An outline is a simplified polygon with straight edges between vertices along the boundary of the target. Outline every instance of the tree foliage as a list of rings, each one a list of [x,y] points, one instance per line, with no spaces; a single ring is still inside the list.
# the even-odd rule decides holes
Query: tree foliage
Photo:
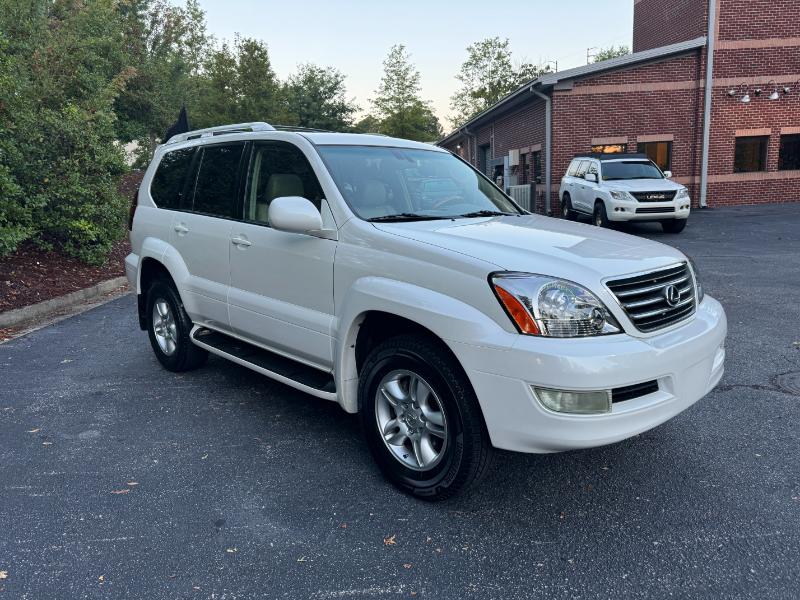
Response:
[[[12,252],[21,241],[35,236],[41,244],[62,246],[69,253],[88,261],[98,262],[106,255],[111,243],[121,235],[125,201],[117,193],[117,178],[125,169],[123,153],[117,142],[114,102],[133,74],[126,64],[117,4],[111,0],[96,0],[90,8],[77,0],[1,0],[0,5],[0,198],[0,253]]]
[[[442,137],[442,128],[429,102],[421,99],[420,73],[411,61],[409,54],[404,45],[394,45],[383,63],[384,74],[373,101],[373,116],[378,127],[378,132],[387,135],[421,141],[433,141]]]
[[[331,67],[325,68],[306,63],[299,66],[297,72],[289,77],[285,87],[286,107],[292,123],[304,127],[343,131],[352,129],[354,116],[359,109],[354,100],[348,100],[345,84],[345,76],[339,71]]]
[[[460,88],[452,95],[450,105],[453,115],[451,119],[453,125],[457,126],[467,121],[472,117],[493,105],[516,88],[540,75],[545,70],[526,62],[514,65],[508,39],[493,37],[476,42],[467,47],[467,58],[461,66],[456,78],[461,84]]]
[[[630,48],[626,45],[615,46],[613,45],[606,48],[599,49],[592,61],[596,63],[630,54]]]

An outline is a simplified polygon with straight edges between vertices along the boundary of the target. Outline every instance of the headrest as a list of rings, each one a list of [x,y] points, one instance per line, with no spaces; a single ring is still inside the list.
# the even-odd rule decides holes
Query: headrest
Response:
[[[387,196],[386,185],[381,181],[372,179],[368,179],[361,182],[359,186],[359,198],[362,206],[381,206],[387,204]]]
[[[271,201],[278,197],[295,196],[304,196],[304,188],[301,178],[294,174],[272,174],[267,183],[266,193],[267,201]]]

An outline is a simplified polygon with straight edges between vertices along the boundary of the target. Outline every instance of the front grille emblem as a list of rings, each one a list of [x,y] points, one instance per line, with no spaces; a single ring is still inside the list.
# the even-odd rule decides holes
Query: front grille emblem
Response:
[[[681,299],[681,293],[679,289],[674,285],[669,285],[664,288],[664,297],[666,301],[669,306],[674,307],[678,305]]]

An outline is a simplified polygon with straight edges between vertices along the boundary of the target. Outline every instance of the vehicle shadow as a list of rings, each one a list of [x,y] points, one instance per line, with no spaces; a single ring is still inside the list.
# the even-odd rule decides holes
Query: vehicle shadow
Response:
[[[257,400],[240,403],[237,418],[275,424],[277,418],[283,423],[278,441],[273,431],[273,463],[282,465],[281,475],[302,489],[305,506],[354,506],[362,513],[379,514],[391,505],[393,512],[412,513],[438,524],[444,518],[466,519],[479,528],[489,516],[495,526],[556,527],[573,519],[596,520],[598,525],[608,524],[610,518],[631,523],[655,511],[670,510],[692,498],[692,503],[707,503],[715,487],[713,476],[706,480],[685,477],[687,473],[704,473],[703,457],[687,448],[702,444],[702,433],[685,414],[651,431],[616,444],[598,448],[547,455],[527,455],[496,450],[491,468],[479,486],[445,502],[429,503],[401,493],[384,480],[373,461],[362,436],[358,416],[345,413],[336,403],[318,399],[287,387],[244,368],[213,357],[204,371],[214,380],[224,379],[230,396],[244,399],[260,390]],[[270,497],[272,504],[285,502],[290,513],[296,497]]]

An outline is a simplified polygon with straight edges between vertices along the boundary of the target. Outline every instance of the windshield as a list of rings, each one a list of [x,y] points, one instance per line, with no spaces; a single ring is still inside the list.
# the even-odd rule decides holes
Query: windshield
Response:
[[[602,166],[603,177],[603,181],[641,179],[664,179],[663,174],[655,164],[649,161],[643,161],[624,161],[604,162]]]
[[[467,164],[448,153],[430,150],[363,146],[319,146],[318,150],[337,186],[350,207],[361,218],[367,220],[412,220],[462,217],[466,215],[489,216],[496,214],[521,214],[518,208],[495,186]]]

